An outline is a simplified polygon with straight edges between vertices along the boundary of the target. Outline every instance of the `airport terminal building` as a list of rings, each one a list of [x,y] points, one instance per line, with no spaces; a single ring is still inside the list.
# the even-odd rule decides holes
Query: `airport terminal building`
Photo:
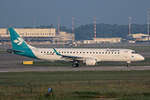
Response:
[[[55,28],[15,28],[16,32],[27,41],[33,43],[45,43],[43,44],[48,43],[48,44],[51,43],[66,43],[74,41],[74,34],[63,32],[61,32],[57,33]],[[10,37],[8,30],[7,29],[7,28],[0,28],[0,42],[9,42],[10,40],[9,36]]]
[[[114,37],[110,38],[93,38],[93,40],[85,40],[84,39],[83,44],[93,44],[106,43],[121,43],[122,39],[123,38],[117,37],[112,38]]]

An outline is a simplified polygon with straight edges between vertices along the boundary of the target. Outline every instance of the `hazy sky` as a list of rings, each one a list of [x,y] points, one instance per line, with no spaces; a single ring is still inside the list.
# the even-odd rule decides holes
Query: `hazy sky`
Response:
[[[128,16],[132,16],[133,18],[133,22],[135,23],[142,24],[146,23],[146,9],[150,9],[150,0],[0,0],[0,27],[6,27],[10,25],[19,27],[26,26],[32,26],[34,22],[37,26],[38,26],[42,24],[45,25],[52,24],[57,25],[57,20],[59,15],[60,17],[60,21],[61,25],[70,26],[71,26],[71,21],[73,15],[75,18],[75,25],[77,26],[83,24],[93,23],[94,15],[97,19],[97,23],[118,24],[127,24],[128,22]]]

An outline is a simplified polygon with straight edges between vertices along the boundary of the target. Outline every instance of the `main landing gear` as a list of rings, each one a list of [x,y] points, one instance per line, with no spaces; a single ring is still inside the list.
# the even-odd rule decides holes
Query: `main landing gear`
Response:
[[[72,67],[77,68],[75,67],[79,67],[79,61],[76,60],[72,62]]]
[[[129,67],[129,65],[131,62],[132,61],[127,61],[127,67]]]

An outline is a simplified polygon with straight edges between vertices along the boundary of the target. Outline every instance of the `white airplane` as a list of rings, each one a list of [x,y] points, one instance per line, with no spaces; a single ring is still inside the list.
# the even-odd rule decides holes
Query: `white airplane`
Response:
[[[87,65],[96,65],[97,62],[108,61],[123,61],[128,63],[126,64],[128,64],[135,61],[143,61],[144,59],[145,58],[141,55],[137,53],[133,50],[129,49],[103,49],[79,48],[36,48],[26,43],[13,28],[12,28],[7,29],[9,30],[12,45],[12,49],[9,49],[8,52],[11,52],[15,54],[29,57],[37,59],[41,59],[51,61],[60,60],[67,61],[71,61],[73,67],[77,67],[79,66],[79,62],[81,61]]]

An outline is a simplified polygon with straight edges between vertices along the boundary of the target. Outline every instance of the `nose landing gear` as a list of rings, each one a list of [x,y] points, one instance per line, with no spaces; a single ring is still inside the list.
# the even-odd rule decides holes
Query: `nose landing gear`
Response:
[[[127,67],[129,67],[129,65],[131,62],[132,61],[127,61]]]

